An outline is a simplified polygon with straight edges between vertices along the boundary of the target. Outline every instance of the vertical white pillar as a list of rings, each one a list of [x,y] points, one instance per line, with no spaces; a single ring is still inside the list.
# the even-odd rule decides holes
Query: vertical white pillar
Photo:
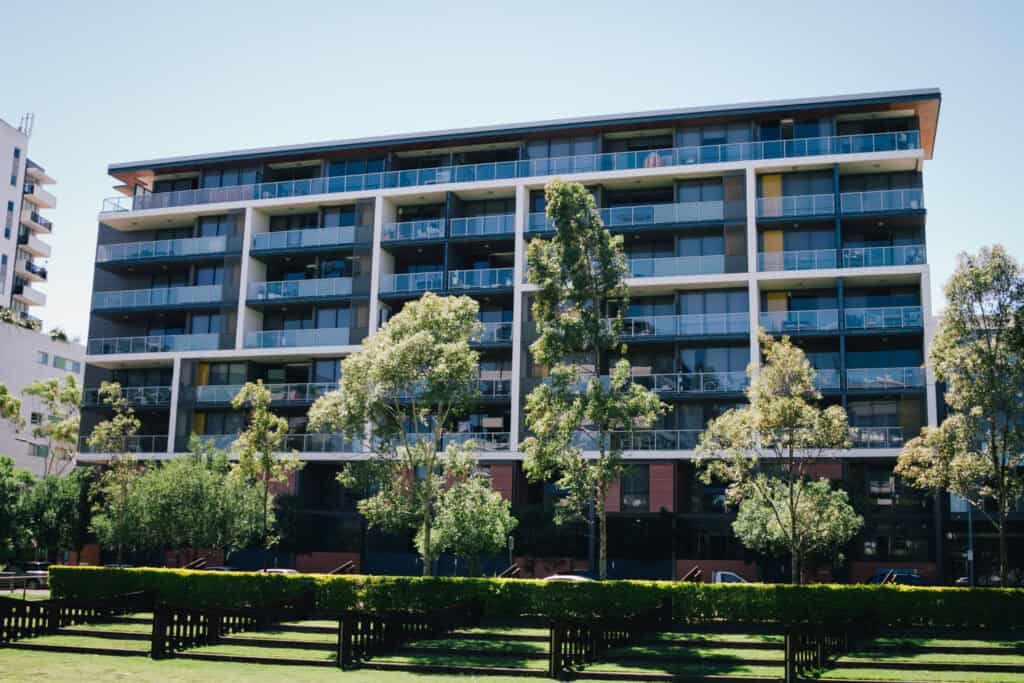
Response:
[[[511,413],[510,436],[511,450],[517,453],[520,440],[522,360],[523,293],[523,277],[525,270],[525,230],[529,208],[529,192],[525,185],[520,184],[516,185],[516,197],[514,256],[513,314],[512,351]]]
[[[375,200],[372,249],[371,256],[371,272],[369,318],[368,335],[374,335],[379,328],[380,308],[379,294],[380,290],[380,280],[382,272],[382,250],[381,246],[383,227],[384,223],[393,219],[394,208],[392,203],[386,201],[382,195],[376,195]],[[385,218],[385,211],[389,211],[389,215]]]
[[[757,195],[756,173],[754,167],[746,167],[745,173],[746,227],[747,259],[750,332],[750,362],[759,368],[760,363],[760,352],[757,334],[759,323],[759,312],[760,298],[758,282],[757,237]]]
[[[262,327],[262,314],[257,311],[251,311],[246,306],[246,300],[249,282],[265,280],[266,268],[262,262],[254,260],[250,257],[251,245],[255,233],[269,231],[269,216],[248,206],[245,210],[244,227],[242,238],[242,252],[240,264],[239,295],[236,323],[235,349],[240,349],[244,348],[245,337],[248,332],[257,331]]]
[[[179,400],[181,384],[181,360],[180,356],[175,356],[172,362],[171,397],[170,398],[167,453],[168,456],[173,456],[175,452],[175,442],[177,418],[177,409]]]
[[[930,268],[926,265],[920,278],[920,294],[924,333],[924,348],[927,413],[927,425],[936,427],[938,423],[938,400],[934,370],[930,363],[928,358],[933,338],[936,332],[936,324],[934,320],[931,302],[930,275]]]

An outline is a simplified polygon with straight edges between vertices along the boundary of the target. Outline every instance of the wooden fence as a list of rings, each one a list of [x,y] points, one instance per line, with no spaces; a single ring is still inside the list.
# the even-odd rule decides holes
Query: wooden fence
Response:
[[[338,643],[338,666],[343,669],[351,669],[375,654],[382,654],[399,648],[402,644],[413,640],[433,638],[457,628],[477,626],[480,619],[480,609],[474,606],[454,606],[427,612],[383,612],[349,611],[342,614],[339,620]]]

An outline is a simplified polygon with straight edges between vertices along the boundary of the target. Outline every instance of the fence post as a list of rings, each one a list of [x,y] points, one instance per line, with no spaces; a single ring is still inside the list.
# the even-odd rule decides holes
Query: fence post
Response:
[[[351,616],[347,614],[343,614],[339,620],[338,641],[338,666],[343,670],[351,668],[352,662],[352,644],[353,637],[352,630],[353,626]]]
[[[167,614],[164,606],[154,606],[154,613],[151,634],[151,648],[150,655],[152,659],[157,660],[161,659],[165,657],[166,632],[167,622]]]
[[[795,655],[796,657],[795,639],[792,627],[785,632],[785,683],[794,683],[797,681]]]
[[[563,636],[561,625],[558,621],[553,621],[550,629],[549,650],[549,669],[548,674],[550,678],[560,679],[562,674],[561,655]]]

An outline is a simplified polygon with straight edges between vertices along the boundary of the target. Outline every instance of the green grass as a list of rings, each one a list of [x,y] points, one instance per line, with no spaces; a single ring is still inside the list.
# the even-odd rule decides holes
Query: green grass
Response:
[[[656,639],[665,641],[678,640],[719,641],[759,643],[768,645],[775,644],[780,646],[784,645],[784,636],[780,634],[757,634],[725,633],[719,634],[703,632],[696,632],[690,633],[684,632],[658,633]]]
[[[690,658],[703,657],[710,657],[729,658],[738,660],[751,659],[767,659],[783,661],[785,655],[784,650],[778,648],[762,650],[717,648],[674,647],[666,644],[639,644],[614,649],[608,652],[608,658],[621,657],[668,656],[679,655]]]
[[[888,661],[909,662],[921,664],[994,664],[1021,665],[1024,669],[1024,655],[1009,654],[991,655],[963,654],[932,653],[926,652],[879,652],[866,649],[860,649],[837,660],[840,664],[845,661],[856,661],[869,660],[876,661],[881,664]]]
[[[880,637],[872,640],[873,644],[919,647],[991,647],[1024,648],[1024,641],[1012,640],[990,640],[992,641],[924,638],[904,637]]]
[[[475,655],[471,654],[457,655],[438,655],[420,654],[414,655],[393,655],[373,657],[371,661],[410,664],[423,664],[470,667],[486,667],[519,668],[546,670],[548,665],[547,657],[538,657],[529,655],[500,657]],[[486,680],[492,680],[489,675]]]
[[[675,663],[669,662],[633,662],[620,664],[608,662],[600,662],[586,667],[583,672],[623,672],[646,673],[666,673],[684,676],[713,675],[738,675],[770,677],[783,675],[784,669],[783,665],[775,666],[745,665],[740,659],[733,663],[726,662],[718,663],[682,662]]]
[[[243,656],[288,659],[299,659],[321,661],[336,661],[336,654],[332,651],[307,649],[301,648],[268,648],[257,646],[238,645],[232,643],[190,648],[182,654],[209,654]]]
[[[241,640],[249,639],[260,640],[278,640],[297,641],[313,643],[337,643],[337,634],[333,633],[315,633],[297,632],[278,630],[256,630],[254,631],[245,631],[231,634],[226,638]]]
[[[911,670],[871,669],[862,669],[836,668],[823,673],[820,680],[839,679],[854,679],[878,681],[912,681],[924,683],[1024,683],[1024,673],[984,673],[930,670],[915,671]]]
[[[111,649],[149,652],[150,646],[149,640],[124,640],[59,634],[57,635],[46,635],[24,640],[23,642],[30,645],[54,645]]]

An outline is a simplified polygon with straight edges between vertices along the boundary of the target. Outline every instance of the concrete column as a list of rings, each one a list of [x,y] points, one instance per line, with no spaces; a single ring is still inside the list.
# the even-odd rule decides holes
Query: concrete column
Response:
[[[757,247],[757,189],[755,168],[748,166],[745,170],[745,186],[747,242],[748,288],[750,325],[750,362],[758,368],[760,364],[760,353],[757,332],[759,325],[759,312],[760,302],[757,275],[758,270]]]
[[[262,330],[263,315],[260,311],[247,309],[246,302],[249,283],[266,280],[266,267],[264,263],[250,257],[251,245],[254,234],[269,231],[269,216],[248,206],[245,211],[244,228],[242,238],[242,254],[240,264],[239,298],[237,311],[235,349],[244,349],[246,333]]]
[[[935,374],[933,368],[929,362],[928,356],[937,325],[933,319],[933,314],[931,302],[930,277],[930,270],[927,266],[921,274],[920,285],[921,308],[924,330],[924,347],[927,414],[927,425],[932,426],[938,426],[938,407],[937,402],[939,398],[937,394]]]
[[[178,405],[180,396],[181,382],[181,357],[175,357],[172,362],[172,369],[171,392],[169,412],[168,437],[167,455],[173,456],[175,452],[175,445]]]
[[[383,196],[378,195],[375,199],[371,269],[369,320],[368,334],[373,336],[379,328],[380,308],[380,278],[385,269],[381,259],[386,255],[382,253],[381,242],[384,222],[393,221],[395,210],[393,204],[385,200]],[[393,272],[393,261],[390,261],[385,272]],[[388,212],[387,217],[384,212]]]
[[[522,379],[522,327],[524,319],[523,310],[523,277],[525,270],[525,228],[528,220],[529,204],[529,192],[525,185],[516,185],[516,208],[514,225],[515,233],[514,249],[513,314],[511,385],[510,438],[513,452],[517,451],[521,439],[520,430],[522,395],[521,389]]]

